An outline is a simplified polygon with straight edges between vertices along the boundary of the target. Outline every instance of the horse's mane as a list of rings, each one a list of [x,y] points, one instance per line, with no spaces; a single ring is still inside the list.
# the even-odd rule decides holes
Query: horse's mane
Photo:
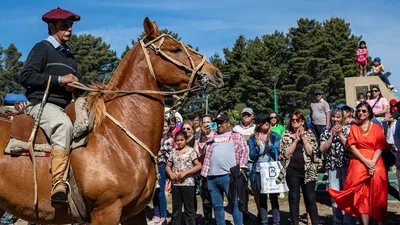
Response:
[[[104,97],[105,97],[103,93],[97,92],[92,92],[88,94],[87,99],[86,107],[88,111],[93,111],[94,113],[94,129],[95,129],[100,126],[103,121],[104,121],[106,112],[106,107]],[[116,75],[120,74],[121,67],[124,67],[125,65],[129,60],[131,58],[134,51],[133,51],[137,46],[137,44],[132,47],[124,57],[119,64],[112,77]],[[112,84],[113,80],[111,79],[109,84],[107,85],[104,84],[100,85],[95,84],[94,87],[98,89],[105,90],[109,88]]]
[[[104,94],[99,92],[92,92],[88,94],[87,99],[86,107],[88,111],[93,111],[94,115],[94,129],[98,128],[100,124],[104,121],[106,112],[106,108],[104,98]],[[106,89],[106,85],[101,86],[99,85],[95,85],[95,87],[102,90]]]

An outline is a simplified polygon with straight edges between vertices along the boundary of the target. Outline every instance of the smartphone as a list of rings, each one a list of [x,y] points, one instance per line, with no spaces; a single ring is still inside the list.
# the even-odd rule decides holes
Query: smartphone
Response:
[[[209,124],[209,126],[211,130],[217,130],[217,123],[215,122],[213,122]]]

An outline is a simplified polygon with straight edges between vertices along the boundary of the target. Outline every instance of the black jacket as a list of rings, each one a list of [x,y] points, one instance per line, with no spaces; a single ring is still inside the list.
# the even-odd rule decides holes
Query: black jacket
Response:
[[[49,76],[50,74],[52,76],[51,81],[51,86],[50,86],[48,102],[52,103],[64,108],[72,101],[72,93],[67,91],[64,87],[59,84],[58,77],[72,73],[79,78],[80,74],[77,72],[78,66],[76,61],[71,53],[64,53],[55,49],[51,43],[45,40],[43,40],[35,45],[29,54],[22,71],[18,78],[18,82],[27,90],[25,94],[29,101],[34,105],[41,102],[44,94]]]
[[[249,210],[247,209],[249,197],[248,188],[248,183],[246,175],[241,172],[239,167],[241,166],[237,165],[236,166],[231,168],[230,171],[230,177],[229,192],[228,196],[229,202],[234,202],[237,195],[238,197],[238,202],[239,210],[242,212],[246,212]]]

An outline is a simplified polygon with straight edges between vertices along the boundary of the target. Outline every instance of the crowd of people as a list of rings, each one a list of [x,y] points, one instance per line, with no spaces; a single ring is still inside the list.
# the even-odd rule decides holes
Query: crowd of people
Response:
[[[154,216],[149,224],[167,224],[166,180],[171,179],[172,209],[171,224],[198,224],[196,192],[201,196],[203,212],[204,224],[212,224],[213,213],[217,225],[225,224],[224,197],[226,197],[235,225],[241,225],[248,216],[248,199],[249,191],[253,196],[257,207],[259,224],[268,224],[268,213],[272,213],[272,224],[280,224],[279,193],[265,193],[264,189],[263,164],[267,162],[280,162],[282,167],[275,178],[275,185],[284,183],[288,188],[288,197],[291,220],[293,224],[299,224],[300,193],[302,193],[306,210],[311,224],[319,224],[319,220],[315,189],[318,173],[321,168],[329,175],[329,192],[333,200],[332,210],[333,224],[356,224],[358,216],[363,224],[369,224],[370,218],[381,224],[386,220],[388,189],[388,181],[387,170],[390,169],[382,155],[386,151],[390,152],[400,146],[400,140],[395,140],[400,132],[400,123],[396,123],[400,113],[400,102],[387,100],[381,95],[379,87],[373,86],[371,90],[371,96],[368,100],[364,94],[360,95],[356,107],[344,106],[331,108],[323,97],[323,90],[314,90],[315,100],[310,103],[310,123],[307,124],[306,116],[300,110],[290,114],[288,123],[284,127],[276,112],[262,112],[255,114],[251,108],[244,108],[241,113],[242,120],[236,127],[226,113],[222,112],[215,116],[209,115],[195,115],[192,119],[176,123],[174,118],[164,120],[164,131],[159,154],[159,170],[161,174],[158,187],[153,199]],[[400,180],[400,154],[397,153],[398,176]],[[271,209],[267,209],[269,198]]]
[[[212,224],[213,213],[217,225],[225,224],[224,198],[227,197],[229,210],[232,214],[235,225],[241,225],[248,216],[249,186],[257,207],[259,224],[268,224],[268,197],[271,203],[272,221],[273,225],[280,224],[279,192],[266,189],[265,164],[278,161],[279,173],[270,176],[274,178],[273,186],[282,186],[287,187],[291,221],[295,225],[299,224],[300,193],[302,193],[306,210],[313,225],[319,224],[319,220],[315,189],[319,169],[324,167],[329,177],[329,193],[333,198],[332,211],[334,224],[355,224],[358,216],[365,225],[372,219],[382,225],[386,218],[387,200],[389,189],[387,172],[390,167],[391,151],[396,152],[397,176],[400,184],[400,154],[397,150],[400,146],[400,102],[384,99],[378,86],[373,86],[369,93],[360,93],[354,110],[351,106],[345,106],[331,110],[329,104],[323,98],[323,90],[314,90],[315,99],[310,105],[310,125],[302,111],[295,111],[290,114],[285,127],[276,112],[260,112],[256,115],[251,108],[244,108],[241,113],[242,120],[239,125],[233,126],[234,121],[226,113],[221,112],[216,115],[196,115],[190,119],[177,122],[176,117],[172,115],[165,119],[162,138],[158,155],[158,170],[160,175],[153,198],[154,216],[149,224],[167,224],[167,204],[166,191],[172,194],[172,213],[171,224],[198,225],[196,193],[200,195],[202,202],[203,216],[205,225]],[[50,81],[57,91],[50,96],[42,114],[47,118],[41,126],[52,141],[52,165],[53,187],[51,195],[52,203],[67,203],[67,186],[63,177],[68,161],[72,124],[63,110],[77,92],[65,85],[78,80],[79,73],[72,74],[69,69],[77,70],[78,66],[66,43],[70,40],[73,23],[80,20],[80,16],[68,11],[58,8],[43,15],[42,20],[48,24],[49,37],[35,45],[28,57],[19,78],[19,83],[27,89],[26,96],[34,106],[29,107],[28,114],[34,116],[38,113],[40,102],[44,95],[44,88],[49,74],[53,75]],[[357,54],[356,62],[360,65],[360,76],[367,76],[367,68],[368,52],[365,41],[361,41]],[[385,75],[381,59],[374,58],[373,74],[379,76],[390,89],[395,90]],[[13,220],[13,216],[7,213],[3,218]],[[45,66],[43,62],[52,62]]]

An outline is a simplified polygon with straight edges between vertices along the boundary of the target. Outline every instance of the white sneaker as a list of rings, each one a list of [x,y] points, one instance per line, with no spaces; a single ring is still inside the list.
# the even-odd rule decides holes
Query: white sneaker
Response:
[[[394,85],[388,85],[389,90],[390,89],[393,89],[394,87]]]
[[[156,225],[160,223],[161,218],[159,217],[153,217],[153,218],[149,223],[148,221],[148,225]]]
[[[162,218],[161,217],[158,223],[158,225],[167,225],[167,221],[165,217]]]
[[[393,89],[392,92],[396,93],[399,92],[395,89]]]

